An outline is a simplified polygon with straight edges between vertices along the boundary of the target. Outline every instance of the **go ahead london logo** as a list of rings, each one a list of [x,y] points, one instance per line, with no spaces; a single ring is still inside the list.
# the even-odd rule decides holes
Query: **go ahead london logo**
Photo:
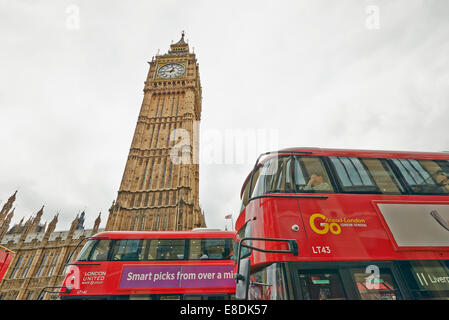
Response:
[[[357,218],[329,218],[324,215],[320,213],[315,213],[310,216],[309,223],[312,230],[316,233],[322,235],[328,234],[329,232],[335,235],[341,234],[342,228],[353,227],[360,227],[367,228],[366,220]]]

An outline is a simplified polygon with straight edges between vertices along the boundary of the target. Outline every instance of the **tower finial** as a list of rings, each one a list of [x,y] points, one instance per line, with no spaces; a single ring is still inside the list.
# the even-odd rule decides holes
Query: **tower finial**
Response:
[[[184,39],[185,33],[184,29],[182,32],[182,39]]]

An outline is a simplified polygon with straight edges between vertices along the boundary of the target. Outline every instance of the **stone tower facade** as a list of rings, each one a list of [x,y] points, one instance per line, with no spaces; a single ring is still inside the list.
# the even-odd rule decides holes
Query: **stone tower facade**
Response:
[[[195,54],[190,52],[189,45],[184,41],[184,33],[179,41],[171,45],[167,54],[153,56],[145,83],[143,100],[132,142],[117,198],[110,209],[106,230],[188,230],[198,227],[205,227],[205,219],[199,205],[199,168],[197,157],[199,148],[198,141],[198,130],[201,117],[202,102],[199,68]]]

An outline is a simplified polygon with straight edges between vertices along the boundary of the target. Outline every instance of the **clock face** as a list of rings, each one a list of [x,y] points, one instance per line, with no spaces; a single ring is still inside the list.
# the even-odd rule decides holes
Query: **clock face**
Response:
[[[169,64],[162,66],[158,71],[158,75],[163,78],[174,78],[178,77],[184,73],[186,68],[182,65],[178,64]]]

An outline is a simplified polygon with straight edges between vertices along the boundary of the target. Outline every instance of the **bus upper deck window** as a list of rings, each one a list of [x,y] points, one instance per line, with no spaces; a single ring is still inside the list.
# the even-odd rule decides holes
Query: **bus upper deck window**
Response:
[[[321,160],[317,157],[304,157],[282,156],[281,157],[269,159],[258,169],[259,173],[257,181],[253,184],[255,185],[252,197],[259,196],[266,194],[273,193],[314,192],[333,192],[333,188],[330,182],[326,171]]]
[[[296,192],[304,192],[327,193],[333,193],[334,191],[330,181],[327,173],[324,167],[321,159],[317,157],[302,156],[300,157],[295,157],[293,175]]]
[[[371,193],[376,194],[380,193],[385,194],[400,194],[404,192],[404,190],[398,179],[394,174],[388,162],[384,159],[367,158],[345,157],[330,157],[331,162],[336,174],[340,186],[343,192],[358,193]]]
[[[379,193],[378,188],[374,182],[368,170],[365,165],[361,162],[359,158],[353,157],[330,157],[331,162],[336,172],[337,177],[341,187],[344,192],[375,193]]]
[[[90,240],[88,240],[88,241],[81,250],[76,259],[76,261],[87,261],[87,260],[89,257],[90,253],[98,240],[92,239]]]
[[[232,243],[232,239],[191,239],[189,247],[190,248],[189,255],[189,260],[207,259],[212,260],[218,260],[231,259]]]
[[[107,261],[111,240],[107,239],[103,239],[101,240],[97,240],[97,241],[92,251],[88,260],[91,261]]]
[[[278,158],[272,158],[263,163],[261,167],[259,167],[257,174],[257,180],[253,178],[252,184],[254,185],[253,190],[251,197],[261,196],[262,195],[273,192],[276,188],[275,186],[276,178],[279,173],[279,163]]]
[[[449,195],[449,161],[445,160],[427,160],[405,159],[392,159],[393,163],[399,171],[412,193],[419,194]]]
[[[367,158],[365,159],[360,159],[368,171],[377,186],[379,191],[384,194],[400,194],[404,192],[404,189],[393,172],[389,164],[383,159],[373,159]]]
[[[186,240],[182,239],[152,239],[151,241],[146,260],[183,260],[185,253],[185,246]]]
[[[141,239],[119,239],[114,242],[112,257],[112,260],[117,261],[117,260],[130,261],[134,261],[143,260],[143,255],[145,251],[146,247],[147,240]]]

